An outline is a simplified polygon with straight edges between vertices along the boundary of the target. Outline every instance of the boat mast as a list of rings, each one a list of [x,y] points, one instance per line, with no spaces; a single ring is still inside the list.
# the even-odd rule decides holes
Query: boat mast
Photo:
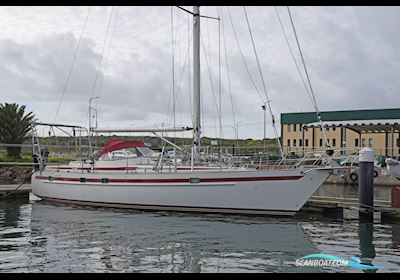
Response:
[[[199,163],[200,159],[200,153],[201,131],[201,124],[200,114],[201,110],[200,103],[201,105],[200,98],[200,21],[199,6],[193,6],[193,76],[193,84],[194,88],[193,103],[193,111],[194,115],[193,122],[193,130],[194,135],[193,140],[193,156],[196,163]]]

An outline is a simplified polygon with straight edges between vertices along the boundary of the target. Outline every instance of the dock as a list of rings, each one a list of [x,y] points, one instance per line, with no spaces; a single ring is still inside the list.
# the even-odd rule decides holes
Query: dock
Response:
[[[302,208],[297,215],[315,215],[330,218],[345,219],[350,220],[359,218],[358,198],[331,197],[312,196]],[[376,222],[396,222],[400,221],[400,208],[393,208],[390,200],[374,200],[374,209],[373,220]]]
[[[7,185],[0,185],[0,198],[8,194],[19,195],[29,195],[29,194],[31,191],[31,185],[29,184],[24,184],[20,186],[20,184],[9,184]]]

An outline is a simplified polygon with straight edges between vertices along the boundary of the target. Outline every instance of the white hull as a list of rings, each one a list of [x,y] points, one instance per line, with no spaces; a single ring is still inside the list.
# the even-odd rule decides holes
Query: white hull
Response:
[[[32,177],[32,192],[43,199],[61,201],[86,205],[142,209],[232,213],[292,215],[300,209],[331,173],[331,169],[315,169],[303,174],[300,170],[254,171],[198,172],[162,173],[134,173],[126,174],[71,172],[44,171],[40,174],[35,172]],[[102,178],[107,178],[109,183],[102,182]],[[80,178],[85,178],[87,182],[80,182]]]

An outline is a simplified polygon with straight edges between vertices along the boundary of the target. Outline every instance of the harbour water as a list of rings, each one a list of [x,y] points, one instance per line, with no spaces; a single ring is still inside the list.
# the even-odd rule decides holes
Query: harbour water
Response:
[[[0,272],[348,272],[352,273],[369,272],[400,272],[400,224],[392,223],[359,224],[359,220],[342,220],[303,215],[293,218],[279,218],[254,216],[137,211],[87,207],[43,202],[31,194],[29,197],[11,198],[0,200]],[[324,267],[296,266],[296,260],[304,256],[317,253],[333,255],[347,260],[353,256],[360,258],[361,262],[383,267],[376,270],[366,269],[362,270],[354,267]],[[329,191],[323,189],[319,191],[325,194]],[[355,194],[350,189],[346,189],[351,194]]]

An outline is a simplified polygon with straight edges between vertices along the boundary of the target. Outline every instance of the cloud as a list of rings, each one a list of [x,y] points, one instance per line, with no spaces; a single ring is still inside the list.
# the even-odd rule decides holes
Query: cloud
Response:
[[[171,86],[172,72],[170,7],[123,7],[119,8],[115,29],[113,25],[116,13],[114,8],[97,86],[93,88],[112,7],[92,7],[87,26],[57,119],[58,122],[83,125],[87,116],[89,97],[102,95],[92,103],[98,111],[98,118],[100,126],[150,126],[172,122],[172,107]],[[293,7],[291,10],[320,110],[337,110],[399,107],[396,97],[400,87],[398,76],[400,65],[398,54],[400,39],[397,35],[399,7],[347,7]],[[89,7],[5,7],[0,10],[1,24],[6,27],[0,36],[0,102],[15,102],[28,105],[28,109],[34,111],[42,121],[53,122],[87,11]],[[276,119],[285,112],[313,111],[313,106],[303,86],[289,52],[273,7],[246,7],[272,107]],[[232,96],[229,92],[223,44],[221,53],[222,123],[225,137],[234,137],[231,97],[236,121],[241,121],[240,137],[261,139],[263,131],[263,120],[262,101],[255,90],[248,76],[234,38],[226,7],[223,12]],[[202,19],[202,35],[205,50],[201,50],[202,68],[202,95],[204,130],[208,136],[218,135],[218,117],[215,101],[219,102],[218,65],[218,26],[217,21]],[[191,20],[186,13],[174,7],[175,85],[176,91],[182,74],[182,78],[176,105],[176,125],[191,125],[192,103],[188,95],[192,95],[193,73],[188,73],[188,63],[183,67],[191,31]],[[229,7],[246,61],[263,99],[265,98],[242,7]],[[298,62],[301,63],[285,7],[277,7]],[[203,12],[214,17],[217,13],[215,7],[207,7]],[[271,121],[268,116],[267,136],[272,136]],[[209,71],[205,60],[204,51],[211,66]],[[108,49],[111,32],[113,36],[112,47]],[[209,74],[213,81],[213,96]]]

